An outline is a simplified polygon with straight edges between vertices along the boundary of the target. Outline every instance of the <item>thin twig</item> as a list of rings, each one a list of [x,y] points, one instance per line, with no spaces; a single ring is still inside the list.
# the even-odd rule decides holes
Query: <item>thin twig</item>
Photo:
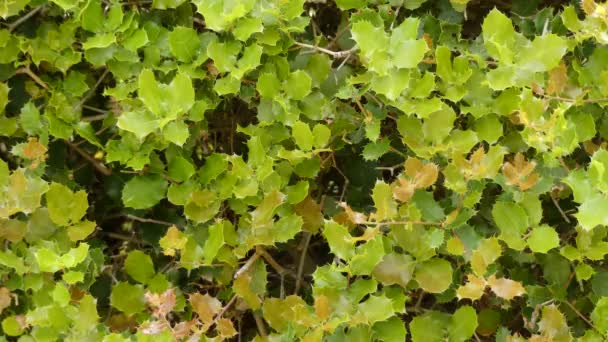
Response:
[[[77,106],[76,105],[75,109],[79,109],[80,108],[95,94],[96,90],[103,81],[108,74],[110,70],[106,69],[104,71],[95,84],[89,91],[81,100]]]
[[[238,278],[239,277],[248,271],[258,258],[259,258],[263,255],[257,250],[256,250],[255,254],[249,258],[245,264],[234,274],[234,279]]]
[[[411,224],[418,225],[437,226],[441,226],[444,224],[440,222],[415,221],[398,221],[376,222],[369,222],[365,221],[367,222],[361,222],[358,224],[367,225],[404,225]]]
[[[557,100],[559,101],[571,103],[575,103],[579,102],[588,104],[593,103],[599,103],[608,102],[608,98],[588,99],[577,100],[577,99],[561,97],[559,96],[543,95],[541,96],[547,99]]]
[[[106,114],[101,114],[90,116],[83,117],[82,116],[81,121],[90,122],[105,120],[108,116],[108,113],[104,113]]]
[[[550,197],[555,206],[558,210],[562,217],[567,223],[571,223],[570,219],[567,216],[559,204],[556,198],[551,194],[550,193]]]
[[[104,164],[97,160],[91,156],[86,152],[73,143],[66,140],[64,140],[69,147],[71,148],[92,164],[94,168],[104,175],[106,176],[110,176],[112,174],[112,170],[104,165]]]
[[[312,235],[310,232],[304,232],[304,243],[300,257],[300,258],[297,271],[295,289],[293,293],[297,295],[301,287],[302,282],[302,278],[308,247],[310,243]]]
[[[113,239],[119,240],[136,243],[142,245],[150,245],[150,244],[143,240],[138,239],[132,236],[129,236],[118,233],[112,232],[108,232],[100,231],[100,235],[101,234]]]
[[[211,325],[215,324],[226,312],[234,303],[236,301],[237,297],[238,296],[234,295],[233,296],[229,301],[216,316],[212,322]]]
[[[168,226],[176,226],[176,224],[171,222],[164,221],[153,219],[139,217],[134,215],[129,214],[125,216],[125,217],[134,221],[136,221],[144,223],[150,223]]]
[[[335,58],[343,58],[348,56],[353,53],[353,52],[358,50],[358,46],[356,45],[351,48],[351,49],[343,51],[334,51],[324,48],[309,44],[297,42],[294,43],[294,44],[301,47],[306,48],[312,49],[329,55]]]
[[[266,262],[268,262],[273,269],[282,277],[287,274],[293,277],[295,277],[295,275],[289,270],[281,266],[263,247],[259,246],[256,249],[261,255]]]
[[[602,336],[604,336],[604,334],[587,318],[577,309],[568,301],[566,300],[562,302],[564,303],[568,306],[584,321],[592,328]]]
[[[31,18],[33,16],[45,7],[44,4],[33,9],[32,10],[9,25],[8,26],[8,31],[11,32],[24,22]]]
[[[258,331],[261,337],[267,337],[267,331],[264,322],[260,316],[259,312],[255,311],[253,313],[254,320],[255,320]]]
[[[28,66],[22,67],[16,70],[16,74],[24,74],[28,76],[36,83],[42,87],[47,90],[49,89],[47,84],[34,73],[30,70],[29,65]]]

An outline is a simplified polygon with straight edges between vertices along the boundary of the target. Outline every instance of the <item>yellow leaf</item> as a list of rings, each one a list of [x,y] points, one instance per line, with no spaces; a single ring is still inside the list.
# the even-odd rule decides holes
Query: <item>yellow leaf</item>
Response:
[[[315,312],[319,319],[323,320],[323,321],[328,319],[332,311],[330,306],[329,299],[327,296],[321,294],[315,297],[314,306]]]
[[[497,238],[493,237],[486,239],[482,240],[476,250],[472,254],[470,263],[473,270],[475,274],[479,276],[483,276],[486,272],[488,266],[492,264],[502,253],[502,248]]]
[[[237,332],[234,327],[232,323],[229,319],[228,319],[223,318],[218,320],[216,324],[217,328],[217,330],[221,336],[221,337],[225,338],[229,338],[237,334]]]
[[[410,200],[416,189],[424,189],[434,184],[438,177],[438,166],[432,163],[423,164],[422,161],[414,157],[411,157],[406,160],[404,167],[404,175],[400,176],[392,185],[393,197],[402,202],[406,202]]]
[[[559,94],[563,92],[566,86],[568,81],[567,68],[563,62],[558,66],[556,67],[549,72],[549,77],[547,89],[547,94],[554,95]]]
[[[160,239],[159,244],[163,249],[163,254],[170,256],[174,256],[176,250],[180,250],[184,248],[187,242],[188,238],[174,225],[168,228],[166,235]]]
[[[581,2],[581,6],[586,15],[593,15],[595,11],[598,6],[595,2],[594,0],[582,0]]]
[[[446,248],[449,253],[453,255],[463,255],[464,253],[465,247],[462,241],[459,237],[455,236],[453,236],[448,240],[446,244]]]
[[[495,294],[503,299],[510,300],[515,297],[520,296],[526,293],[525,289],[520,282],[519,282],[504,278],[496,278],[494,274],[487,279],[487,283]]]
[[[467,299],[476,300],[482,297],[486,286],[487,285],[486,280],[481,277],[476,277],[475,275],[469,274],[468,277],[468,282],[464,286],[460,286],[457,291],[457,297],[460,299]]]
[[[192,306],[193,311],[197,313],[202,322],[206,324],[210,324],[217,313],[219,313],[222,308],[222,304],[218,299],[207,294],[203,295],[196,293],[190,296],[189,300]]]
[[[567,322],[564,316],[554,304],[542,307],[542,318],[538,325],[539,330],[542,334],[543,337],[546,337],[555,342],[570,342],[572,338]]]

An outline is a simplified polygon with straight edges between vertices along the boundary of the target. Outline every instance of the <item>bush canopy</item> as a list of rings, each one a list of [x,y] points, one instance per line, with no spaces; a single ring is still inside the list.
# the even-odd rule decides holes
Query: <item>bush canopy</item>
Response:
[[[0,245],[0,341],[333,341],[458,342],[463,341],[604,342],[608,337],[608,161],[608,4],[594,1],[499,0],[0,0]]]

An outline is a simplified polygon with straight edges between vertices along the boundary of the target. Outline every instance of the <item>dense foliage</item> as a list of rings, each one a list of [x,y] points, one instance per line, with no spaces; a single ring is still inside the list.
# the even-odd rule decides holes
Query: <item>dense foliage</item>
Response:
[[[584,1],[354,0],[318,1],[286,0],[0,0],[0,62],[0,341],[216,341],[228,339],[267,341],[606,341],[608,332],[608,209],[608,4]]]

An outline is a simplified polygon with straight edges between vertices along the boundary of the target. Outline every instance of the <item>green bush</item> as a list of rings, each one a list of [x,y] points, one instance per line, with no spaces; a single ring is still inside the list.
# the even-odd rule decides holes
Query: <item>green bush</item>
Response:
[[[0,43],[0,341],[309,341],[605,341],[608,337],[608,267],[603,263],[608,250],[608,4],[593,1],[325,0],[1,0]]]

